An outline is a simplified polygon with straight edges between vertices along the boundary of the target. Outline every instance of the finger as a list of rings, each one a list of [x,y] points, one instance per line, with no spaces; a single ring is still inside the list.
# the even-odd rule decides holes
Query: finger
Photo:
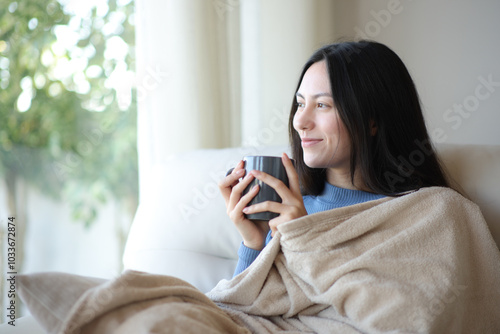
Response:
[[[282,158],[283,164],[287,173],[287,175],[289,182],[289,187],[292,192],[297,196],[301,196],[300,185],[299,178],[295,168],[291,160],[286,153],[283,153]]]
[[[233,210],[241,198],[241,195],[244,189],[254,180],[254,176],[251,174],[247,174],[237,185],[233,187],[230,193],[229,200],[227,206],[228,210]]]
[[[238,183],[239,178],[241,178],[245,173],[244,169],[239,169],[241,170],[234,171],[222,180],[219,184],[219,186],[220,190],[224,193],[230,193],[232,188]]]
[[[226,175],[227,176],[231,174],[240,174],[242,169],[243,171],[244,169],[244,162],[241,160],[240,160],[237,165],[229,170],[228,171]]]
[[[236,167],[231,169],[231,173],[229,173],[233,175],[237,178],[236,179],[231,186],[232,187],[233,187],[240,181],[238,180],[245,176],[246,172],[243,167],[244,167],[244,163],[241,159],[240,161],[236,166]]]
[[[271,230],[271,237],[275,237],[274,236],[277,230],[277,226],[279,225],[279,222],[275,221],[277,220],[275,219],[269,221],[269,226]]]
[[[280,180],[264,172],[256,170],[250,171],[250,174],[254,175],[257,179],[265,183],[271,187],[276,191],[283,201],[288,201],[293,199],[294,195],[288,187]]]
[[[227,175],[224,179],[220,181],[218,186],[227,206],[231,192],[232,188],[236,186],[238,183],[240,178],[244,176],[245,172],[246,171],[242,168],[243,166],[243,161],[240,161],[230,174]]]
[[[299,216],[289,216],[285,213],[283,214],[281,214],[277,217],[269,221],[269,228],[270,228],[272,232],[271,234],[274,238],[275,233],[278,231],[278,226],[284,223],[288,222],[292,220],[301,217]]]
[[[271,230],[271,236],[274,237],[277,231],[277,228],[278,226],[286,221],[283,217],[279,216],[269,221],[269,227]]]
[[[243,169],[244,165],[244,161],[242,160],[241,159],[233,170],[233,172],[236,172],[242,169]]]
[[[256,196],[260,189],[259,185],[257,184],[250,189],[248,193],[241,197],[239,201],[238,201],[233,209],[239,212],[245,212],[246,214],[245,209],[252,199]]]
[[[242,211],[246,214],[250,214],[269,211],[270,212],[281,214],[284,210],[283,204],[278,202],[270,201],[267,201],[255,204],[245,207]]]
[[[307,212],[303,206],[304,205],[291,205],[283,203],[271,201],[264,201],[266,202],[258,203],[254,204],[243,209],[244,214],[251,214],[261,212],[273,212],[279,214],[279,216],[273,219],[281,222],[285,222],[307,215]]]
[[[231,173],[228,173],[224,179],[219,183],[219,187],[228,187],[231,185],[245,174],[245,170],[241,167],[243,167],[243,163],[241,160],[237,165],[236,167],[231,170]]]

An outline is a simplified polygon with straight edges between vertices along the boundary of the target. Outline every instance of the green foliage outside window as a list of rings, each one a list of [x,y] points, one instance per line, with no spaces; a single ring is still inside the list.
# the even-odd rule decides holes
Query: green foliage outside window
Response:
[[[16,181],[21,179],[48,195],[71,203],[74,219],[89,225],[95,221],[100,205],[110,199],[117,199],[132,215],[136,207],[138,193],[137,174],[136,121],[137,115],[133,83],[134,59],[134,11],[133,2],[114,0],[104,1],[93,7],[84,15],[72,13],[71,6],[86,3],[82,1],[61,2],[52,0],[0,1],[0,175],[7,185],[11,212],[16,210]]]

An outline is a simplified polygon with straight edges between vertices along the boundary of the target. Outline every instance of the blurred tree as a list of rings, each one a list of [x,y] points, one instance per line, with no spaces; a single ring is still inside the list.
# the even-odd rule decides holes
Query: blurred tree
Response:
[[[30,185],[55,198],[63,198],[71,203],[74,218],[88,226],[94,222],[102,203],[112,198],[124,205],[131,217],[136,209],[138,194],[136,132],[136,106],[132,83],[134,60],[134,7],[131,1],[109,0],[90,7],[85,15],[75,14],[71,6],[85,3],[76,1],[34,0],[20,1],[0,0],[0,175],[4,179],[7,190],[9,211],[16,214],[19,238],[23,238],[26,215],[22,213],[24,201],[18,193],[20,183]],[[22,263],[22,250],[18,248],[18,263]]]
[[[86,192],[90,189],[100,201],[111,195],[119,199],[127,198],[133,202],[137,198],[136,119],[135,102],[132,98],[124,108],[117,91],[109,81],[110,77],[120,75],[129,81],[133,72],[133,56],[134,34],[132,1],[118,6],[116,0],[109,0],[100,14],[95,6],[91,11],[91,15],[83,18],[67,14],[60,3],[52,0],[15,2],[0,0],[0,142],[0,169],[8,184],[13,184],[18,177],[22,178],[46,193],[57,197],[65,189],[67,184],[85,186]],[[75,208],[75,217],[89,224],[95,219],[95,210],[81,202]],[[116,52],[115,48],[122,48],[121,52]],[[131,180],[126,185],[122,180]]]

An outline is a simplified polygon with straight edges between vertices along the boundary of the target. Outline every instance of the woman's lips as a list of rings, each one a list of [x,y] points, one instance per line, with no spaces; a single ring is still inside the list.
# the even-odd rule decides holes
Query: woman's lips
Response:
[[[302,143],[302,147],[304,148],[313,146],[322,141],[322,139],[307,138],[303,138],[301,139]]]

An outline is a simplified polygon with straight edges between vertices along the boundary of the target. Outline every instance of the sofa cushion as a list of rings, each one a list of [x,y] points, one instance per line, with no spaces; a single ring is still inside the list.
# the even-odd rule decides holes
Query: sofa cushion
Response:
[[[437,147],[440,156],[451,178],[461,186],[465,192],[465,195],[479,206],[497,245],[500,249],[500,146],[494,145],[472,145],[442,144]]]

